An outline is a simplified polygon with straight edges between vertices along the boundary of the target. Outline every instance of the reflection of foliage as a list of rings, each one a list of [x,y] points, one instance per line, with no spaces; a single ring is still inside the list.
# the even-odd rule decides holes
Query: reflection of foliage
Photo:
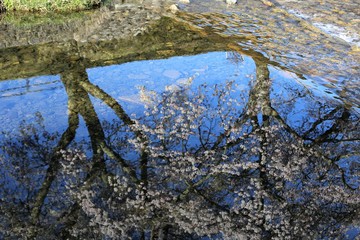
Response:
[[[340,160],[350,160],[357,152],[358,126],[347,109],[326,107],[320,108],[318,113],[312,112],[314,120],[295,127],[286,118],[281,105],[274,107],[270,98],[270,85],[267,67],[257,63],[257,78],[248,97],[233,82],[212,86],[202,85],[195,89],[190,84],[169,89],[161,94],[152,94],[146,99],[151,102],[142,117],[130,119],[117,102],[99,88],[88,82],[80,72],[76,76],[83,81],[64,81],[69,97],[69,132],[74,132],[78,121],[75,114],[82,114],[88,128],[93,156],[87,159],[82,148],[63,144],[60,148],[54,143],[60,137],[50,138],[46,135],[37,139],[52,139],[40,144],[54,150],[37,149],[33,143],[26,151],[30,158],[18,158],[10,161],[30,163],[39,150],[54,161],[56,155],[59,162],[56,169],[46,173],[56,175],[43,205],[38,204],[39,199],[35,189],[45,189],[31,184],[28,189],[20,191],[33,193],[25,202],[27,210],[17,219],[27,219],[40,225],[32,226],[29,236],[36,234],[50,237],[56,234],[66,238],[99,238],[168,239],[212,237],[238,239],[250,236],[254,239],[292,239],[313,237],[341,236],[347,227],[355,224],[359,219],[355,212],[359,210],[359,171],[355,165],[342,166]],[[85,90],[111,107],[122,121],[104,122],[101,126]],[[3,146],[13,146],[2,150],[8,154],[14,151],[14,145],[17,141],[12,140]],[[41,171],[27,177],[31,180],[45,176],[45,166]],[[6,232],[16,235],[21,231],[9,225],[4,225]],[[42,207],[39,216],[33,214],[32,201]],[[31,138],[36,139],[42,129],[33,129]],[[13,216],[9,213],[0,218],[3,223]],[[6,211],[13,202],[10,198],[6,200]],[[26,139],[28,134],[22,134],[19,139]],[[21,178],[24,173],[16,172],[16,176]],[[63,133],[62,139],[72,140]],[[12,188],[4,185],[4,192]],[[27,184],[20,179],[18,185]],[[22,198],[15,194],[16,199]]]
[[[226,101],[233,87],[230,83],[225,87],[217,87],[213,89],[204,86],[197,92],[191,92],[188,88],[162,94],[147,112],[133,127],[147,136],[148,142],[135,139],[131,141],[137,149],[148,148],[149,168],[147,186],[136,187],[125,175],[109,179],[113,194],[100,202],[107,203],[107,207],[95,205],[99,196],[96,192],[86,192],[76,196],[87,199],[85,211],[89,216],[93,216],[92,221],[105,234],[112,237],[131,233],[154,230],[160,234],[167,234],[176,238],[177,234],[196,234],[192,237],[206,235],[215,236],[221,232],[224,237],[237,238],[250,235],[260,237],[304,237],[314,234],[320,237],[333,234],[338,234],[343,230],[339,226],[345,216],[352,220],[359,203],[359,197],[340,180],[341,172],[338,167],[316,148],[309,147],[306,143],[291,132],[276,119],[261,126],[246,118],[246,114],[239,109],[237,100],[230,102]],[[323,230],[322,224],[329,228]]]
[[[53,160],[54,153],[53,151],[58,143],[60,138],[59,132],[51,133],[45,129],[44,120],[40,113],[37,112],[32,124],[22,121],[17,134],[11,131],[2,133],[3,138],[1,140],[0,151],[1,155],[0,160],[1,166],[0,173],[2,177],[0,180],[0,201],[7,204],[0,204],[0,211],[2,214],[0,218],[0,232],[8,236],[18,237],[18,234],[27,236],[32,228],[30,218],[33,199],[38,195],[37,191],[41,186],[44,177],[49,166]],[[64,209],[70,205],[64,194],[65,190],[60,178],[53,182],[51,190],[48,192],[46,202],[44,206],[45,211],[43,213],[46,217],[42,223],[45,226],[51,226],[60,213],[57,209]],[[43,228],[37,227],[38,234],[44,234],[48,231],[47,227]],[[80,141],[77,143],[73,143],[70,148],[80,148],[83,143]]]
[[[0,150],[2,154],[1,161],[1,175],[4,175],[0,181],[1,188],[0,195],[1,200],[11,205],[0,205],[0,209],[3,214],[0,220],[0,226],[11,226],[21,232],[26,233],[26,227],[18,225],[23,221],[28,218],[29,210],[29,202],[36,194],[35,190],[41,185],[42,177],[50,160],[51,148],[56,145],[59,135],[57,134],[51,134],[45,130],[42,116],[37,112],[34,123],[28,125],[23,121],[20,127],[18,135],[14,137],[9,133],[2,133],[3,138],[0,146]],[[0,231],[6,233],[6,228]]]
[[[18,137],[13,138],[9,133],[2,133],[5,139],[2,140],[1,149],[7,155],[3,155],[3,161],[7,161],[5,166],[11,165],[10,169],[14,170],[13,176],[22,176],[23,177],[35,170],[35,174],[45,167],[49,162],[48,155],[49,157],[51,147],[55,145],[58,138],[58,134],[53,135],[46,131],[43,122],[43,117],[37,112],[34,123],[28,125],[23,121],[20,128]],[[31,182],[29,178],[29,183]]]

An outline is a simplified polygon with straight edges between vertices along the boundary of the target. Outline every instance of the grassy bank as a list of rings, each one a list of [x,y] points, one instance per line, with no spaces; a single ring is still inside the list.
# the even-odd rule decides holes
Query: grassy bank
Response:
[[[9,11],[40,11],[44,12],[49,11],[68,11],[81,10],[88,9],[100,4],[103,0],[3,0],[3,4],[6,10]]]

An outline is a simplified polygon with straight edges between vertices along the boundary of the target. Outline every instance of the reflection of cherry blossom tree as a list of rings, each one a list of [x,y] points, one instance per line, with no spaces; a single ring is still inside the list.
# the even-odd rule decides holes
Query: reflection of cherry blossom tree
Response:
[[[29,165],[22,167],[24,172],[12,172],[18,178],[19,186],[25,187],[32,179],[39,178],[43,183],[28,185],[27,189],[21,190],[29,196],[16,203],[9,198],[2,200],[5,204],[0,209],[7,213],[0,217],[2,223],[15,216],[9,209],[19,208],[15,224],[5,226],[3,232],[15,235],[23,231],[30,236],[51,236],[55,234],[64,238],[108,238],[159,239],[200,238],[206,236],[217,238],[242,239],[250,236],[254,239],[287,239],[332,236],[339,236],[344,233],[346,227],[358,224],[359,194],[359,171],[354,164],[358,145],[358,120],[344,106],[332,107],[319,104],[318,112],[310,108],[313,119],[296,126],[289,119],[290,107],[278,104],[271,97],[272,85],[267,65],[256,59],[256,76],[248,96],[237,88],[236,82],[212,86],[202,85],[196,88],[190,85],[168,88],[164,93],[147,95],[148,106],[143,116],[131,119],[114,99],[101,89],[88,81],[85,71],[73,70],[62,77],[69,99],[69,128],[59,137],[47,135],[40,137],[35,129],[23,134],[21,143],[12,143],[12,150],[23,146],[26,139],[31,142],[27,151],[12,158],[21,159]],[[106,104],[118,115],[119,121],[100,123],[88,93]],[[90,134],[91,159],[85,156],[86,146],[72,145],[81,114]],[[43,155],[38,172],[26,174],[26,169],[35,169],[31,160],[39,150]],[[47,143],[53,150],[35,149],[45,144],[33,140],[50,139]],[[299,91],[287,98],[307,97]],[[0,196],[11,190],[9,186],[4,186]],[[34,156],[27,155],[32,147]],[[23,229],[31,225],[29,233]],[[348,166],[343,165],[340,161],[347,161]],[[28,220],[28,225],[18,222]],[[8,156],[12,151],[5,149]]]

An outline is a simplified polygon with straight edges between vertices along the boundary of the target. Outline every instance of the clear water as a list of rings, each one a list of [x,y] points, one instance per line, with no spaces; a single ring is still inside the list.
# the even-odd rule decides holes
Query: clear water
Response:
[[[263,239],[332,238],[355,239],[359,232],[359,135],[358,63],[351,47],[319,33],[301,29],[302,24],[287,16],[260,5],[252,10],[242,11],[256,2],[246,2],[242,5],[228,6],[220,1],[215,9],[208,1],[179,6],[186,11],[176,16],[165,17],[156,10],[131,4],[110,6],[108,10],[69,20],[75,25],[61,25],[49,22],[16,28],[9,21],[1,27],[16,36],[23,31],[30,37],[29,29],[49,31],[47,38],[39,38],[42,33],[34,34],[33,45],[20,38],[9,41],[5,36],[0,49],[0,165],[0,238],[11,239],[124,239]],[[58,38],[49,33],[62,29]],[[311,37],[318,40],[311,45]]]

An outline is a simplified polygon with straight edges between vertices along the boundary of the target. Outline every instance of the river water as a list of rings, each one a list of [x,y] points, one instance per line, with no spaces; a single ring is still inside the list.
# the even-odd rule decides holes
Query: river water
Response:
[[[359,205],[360,162],[359,151],[360,130],[359,65],[359,3],[354,0],[340,3],[332,0],[306,1],[278,0],[266,1],[243,0],[232,6],[220,0],[187,1],[115,0],[98,10],[65,14],[30,14],[6,13],[0,23],[0,235],[0,239],[356,239],[360,233]]]

